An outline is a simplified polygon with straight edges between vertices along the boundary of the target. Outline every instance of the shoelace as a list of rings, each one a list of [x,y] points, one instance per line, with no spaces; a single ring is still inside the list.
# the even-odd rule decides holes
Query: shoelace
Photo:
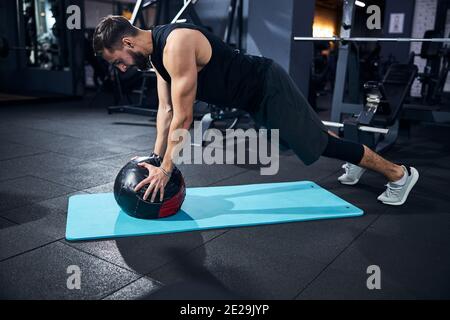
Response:
[[[402,186],[394,185],[389,183],[385,185],[387,188],[385,192],[387,197],[395,196],[399,196],[400,192],[400,191],[402,188]]]

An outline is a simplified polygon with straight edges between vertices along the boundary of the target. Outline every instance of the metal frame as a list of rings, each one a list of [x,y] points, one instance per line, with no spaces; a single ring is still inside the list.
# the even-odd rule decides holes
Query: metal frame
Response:
[[[156,117],[158,110],[143,107],[143,99],[149,76],[154,74],[155,70],[151,68],[148,73],[144,73],[141,88],[138,92],[140,94],[138,104],[111,106],[107,108],[108,114],[117,113],[127,113],[147,116],[152,117]],[[163,11],[167,16],[168,12],[168,6],[169,0],[161,1],[163,0],[151,0],[146,2],[143,0],[137,0],[136,4],[134,8],[130,22],[134,25],[139,18],[142,17],[142,9],[159,2],[159,4],[165,6]],[[171,21],[170,24],[178,22],[181,16],[185,13],[189,14],[190,18],[198,25],[202,25],[200,19],[192,6],[199,0],[184,0],[182,8],[177,13]],[[158,15],[157,22],[158,24],[162,8],[158,8]]]
[[[338,62],[337,62],[335,82],[332,104],[331,120],[335,122],[342,122],[342,115],[346,113],[355,114],[361,111],[363,107],[363,104],[356,104],[344,103],[345,83],[346,83],[347,67],[349,52],[349,47],[348,43],[342,43],[339,49]],[[355,9],[354,0],[344,0],[343,5],[343,11],[340,35],[344,38],[350,38],[351,32],[351,28],[354,16]]]
[[[237,41],[236,45],[237,49],[242,50],[243,46],[243,19],[244,21],[243,14],[243,0],[231,0],[228,9],[228,18],[223,40],[229,45],[231,44],[231,36],[233,31],[235,16],[238,24],[236,26],[237,30]]]

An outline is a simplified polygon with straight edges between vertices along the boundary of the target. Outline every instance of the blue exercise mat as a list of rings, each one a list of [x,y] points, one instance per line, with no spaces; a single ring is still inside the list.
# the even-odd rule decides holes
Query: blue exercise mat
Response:
[[[188,188],[185,200],[180,211],[172,216],[155,220],[146,220],[130,217],[119,208],[112,193],[71,196],[69,200],[66,234],[66,240],[83,240],[170,233],[199,230],[291,222],[321,219],[343,218],[363,215],[363,211],[310,181],[273,183],[231,186]]]

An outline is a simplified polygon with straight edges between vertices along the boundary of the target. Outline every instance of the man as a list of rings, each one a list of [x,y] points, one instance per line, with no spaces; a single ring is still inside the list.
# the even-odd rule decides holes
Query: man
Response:
[[[163,156],[161,168],[155,168],[145,163],[141,164],[149,170],[149,177],[137,185],[136,190],[149,185],[143,199],[147,199],[150,194],[153,202],[158,190],[162,201],[164,187],[167,183],[173,166],[172,153],[178,141],[171,141],[171,133],[178,129],[189,129],[193,120],[193,104],[195,99],[222,106],[239,107],[249,112],[257,123],[271,129],[279,129],[280,138],[285,141],[301,160],[308,165],[314,163],[321,155],[346,161],[345,172],[338,180],[342,183],[351,185],[357,183],[366,169],[370,169],[382,174],[388,179],[387,190],[377,198],[384,203],[391,205],[402,205],[420,176],[415,168],[395,164],[383,158],[365,146],[339,138],[327,130],[288,74],[276,63],[270,59],[242,54],[226,45],[223,41],[206,30],[195,25],[183,23],[157,26],[150,30],[142,30],[131,25],[127,19],[119,16],[109,16],[101,20],[95,31],[93,42],[94,50],[123,72],[132,66],[142,69],[148,69],[152,64],[156,72],[159,103],[157,118],[157,133],[154,154]]]

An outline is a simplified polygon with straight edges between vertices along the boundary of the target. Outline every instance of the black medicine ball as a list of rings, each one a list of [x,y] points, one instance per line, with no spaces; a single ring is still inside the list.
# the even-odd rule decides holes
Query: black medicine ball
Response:
[[[146,200],[142,199],[147,189],[148,185],[135,192],[134,189],[138,183],[148,177],[148,170],[144,167],[138,166],[138,163],[145,162],[157,167],[161,166],[161,160],[157,157],[152,156],[150,157],[140,157],[130,161],[120,170],[115,180],[114,189],[114,195],[115,199],[122,210],[129,215],[137,218],[152,219],[167,217],[176,213],[180,209],[185,197],[185,185],[183,177],[180,171],[175,166],[172,172],[170,179],[165,188],[164,197],[161,203],[160,198],[159,191],[154,201],[150,202],[151,196]]]

